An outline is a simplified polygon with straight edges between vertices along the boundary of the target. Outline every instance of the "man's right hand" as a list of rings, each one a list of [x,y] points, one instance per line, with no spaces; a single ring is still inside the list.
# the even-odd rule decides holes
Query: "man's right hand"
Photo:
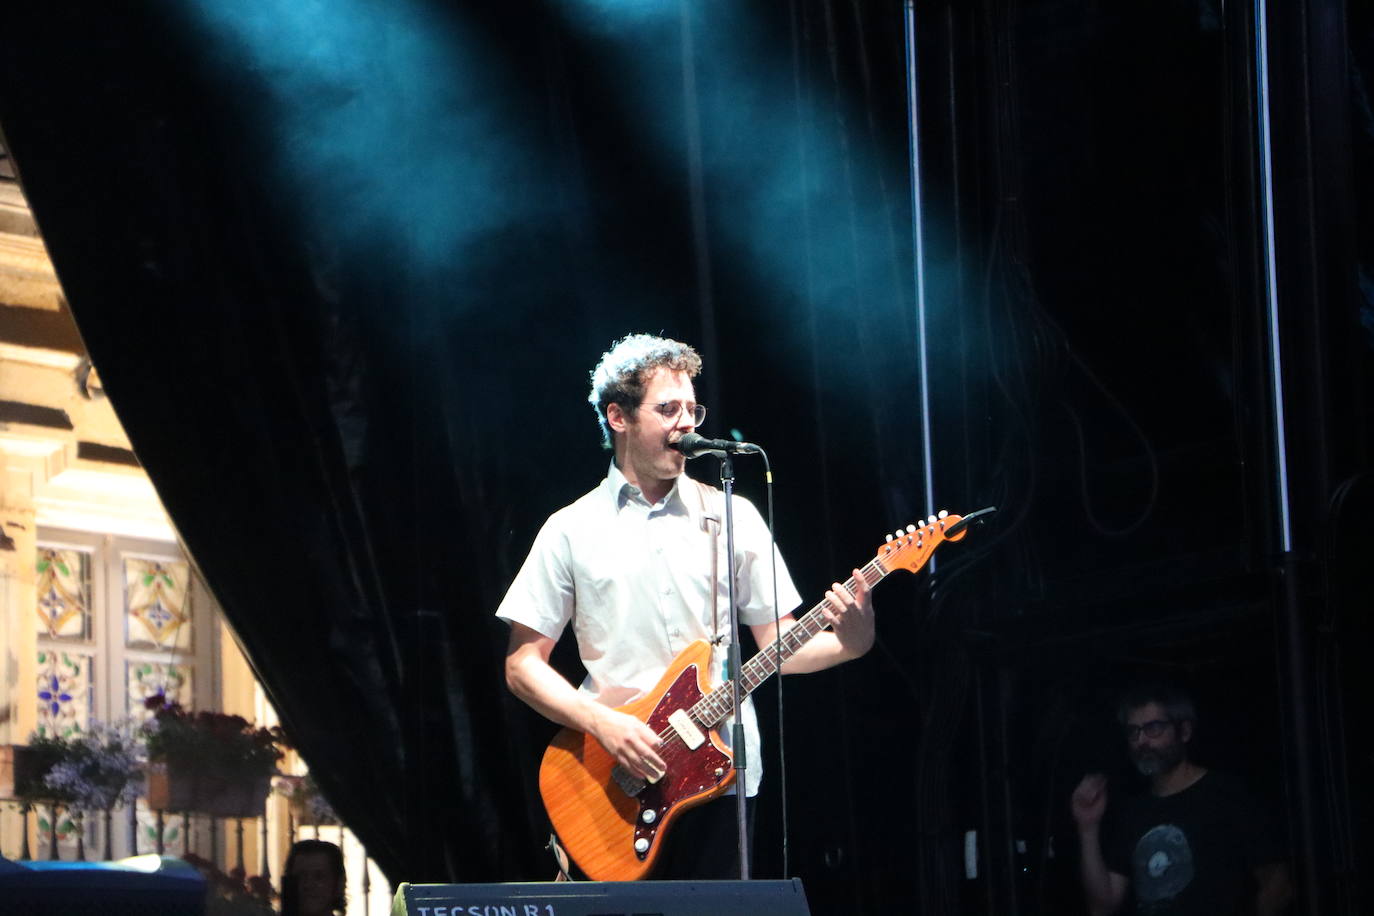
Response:
[[[1080,830],[1092,829],[1099,825],[1105,812],[1107,801],[1107,778],[1104,774],[1093,773],[1084,776],[1072,794],[1071,805],[1073,816]]]
[[[620,765],[642,779],[652,782],[662,777],[666,770],[666,765],[656,751],[661,739],[647,725],[636,718],[608,707],[601,707],[596,710],[594,722],[591,729],[592,734]]]

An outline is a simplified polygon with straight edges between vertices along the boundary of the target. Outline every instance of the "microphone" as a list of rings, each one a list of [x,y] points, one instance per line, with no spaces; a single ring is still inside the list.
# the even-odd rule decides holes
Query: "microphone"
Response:
[[[728,454],[755,454],[763,452],[760,447],[752,443],[735,441],[728,439],[710,439],[693,432],[687,432],[677,441],[669,443],[669,447],[681,452],[689,458],[693,458],[710,454],[720,456]]]

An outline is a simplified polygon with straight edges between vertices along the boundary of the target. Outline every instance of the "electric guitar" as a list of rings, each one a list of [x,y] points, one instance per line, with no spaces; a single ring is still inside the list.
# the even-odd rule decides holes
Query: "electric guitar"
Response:
[[[551,822],[563,846],[591,880],[628,881],[644,878],[654,868],[668,831],[679,814],[723,794],[736,780],[732,759],[717,730],[733,709],[730,683],[713,688],[709,679],[711,645],[700,639],[681,651],[651,691],[618,709],[647,723],[661,738],[656,750],[667,766],[661,778],[651,784],[621,767],[591,735],[564,727],[544,754],[539,777],[540,792]],[[990,507],[962,517],[941,512],[921,525],[898,530],[860,572],[870,589],[897,568],[919,571],[942,542],[962,539],[970,522],[996,511]],[[781,635],[780,642],[760,650],[742,669],[742,692],[746,696],[774,674],[787,659],[829,625],[822,610],[827,602],[821,601]],[[857,583],[852,577],[844,584],[852,590]]]

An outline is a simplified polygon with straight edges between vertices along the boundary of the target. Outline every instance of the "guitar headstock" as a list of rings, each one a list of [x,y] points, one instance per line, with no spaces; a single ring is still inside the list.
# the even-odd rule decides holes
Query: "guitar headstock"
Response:
[[[937,547],[946,540],[960,540],[966,532],[966,526],[955,527],[963,517],[949,514],[942,509],[937,515],[932,515],[919,526],[910,525],[887,536],[886,543],[878,550],[876,559],[890,571],[900,567],[916,572],[924,566]]]

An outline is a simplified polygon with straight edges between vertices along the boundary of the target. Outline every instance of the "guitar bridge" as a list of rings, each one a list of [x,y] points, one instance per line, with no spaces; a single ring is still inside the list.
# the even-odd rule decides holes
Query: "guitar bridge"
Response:
[[[645,788],[647,783],[617,764],[612,771],[612,779],[625,794],[632,797],[639,795]]]

